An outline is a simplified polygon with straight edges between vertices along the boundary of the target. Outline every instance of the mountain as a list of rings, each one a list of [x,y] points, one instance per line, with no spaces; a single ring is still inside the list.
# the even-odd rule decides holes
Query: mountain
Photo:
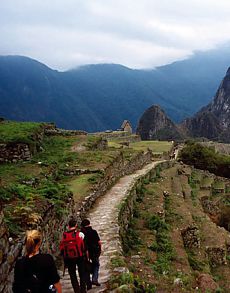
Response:
[[[139,134],[140,135],[142,140],[157,140],[155,139],[164,140],[181,139],[182,137],[180,131],[174,123],[169,119],[165,113],[159,106],[155,105],[153,105],[144,112],[139,121],[137,129],[137,134]]]
[[[142,113],[149,107],[154,104],[160,105],[167,115],[175,122],[179,122],[185,118],[193,115],[202,106],[210,102],[227,67],[230,63],[230,50],[223,48],[202,53],[197,53],[191,58],[151,70],[133,70],[121,65],[111,64],[88,65],[64,72],[58,72],[35,60],[26,57],[16,56],[0,56],[0,116],[9,119],[23,121],[48,121],[55,122],[57,126],[69,129],[83,129],[90,132],[99,130],[119,128],[123,120],[128,119],[135,129],[138,120]]]
[[[214,98],[209,104],[196,113],[193,117],[185,119],[182,123],[178,124],[173,123],[167,116],[163,110],[158,106],[153,105],[144,112],[139,121],[137,129],[137,133],[141,136],[142,140],[153,140],[157,139],[162,140],[175,140],[192,137],[205,138],[212,140],[215,140],[223,142],[230,143],[230,67],[220,85]]]
[[[214,140],[218,140],[224,142],[230,142],[230,67],[220,85],[214,98],[211,103],[204,107],[196,114],[191,118],[185,120],[182,124],[183,128],[187,130],[187,135],[195,137],[205,137]]]

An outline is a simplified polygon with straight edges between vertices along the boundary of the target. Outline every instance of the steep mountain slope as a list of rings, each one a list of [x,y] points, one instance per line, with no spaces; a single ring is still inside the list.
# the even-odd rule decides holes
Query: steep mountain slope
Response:
[[[193,118],[187,119],[182,123],[183,127],[188,129],[188,134],[192,136],[199,137],[206,137],[210,139],[216,140],[220,140],[226,142],[230,142],[230,67],[227,72],[225,77],[221,83],[217,92],[212,102],[205,107],[200,110]]]
[[[85,120],[86,126],[90,127],[85,119],[85,115],[87,112],[87,117],[91,118],[92,115],[85,105],[84,100],[80,101],[74,98],[71,92],[61,77],[61,74],[34,60],[24,57],[13,56],[15,57],[0,57],[0,115],[6,118],[22,121],[48,121],[57,122],[58,125],[68,129],[72,125],[77,127],[79,120]],[[96,125],[96,120],[94,116],[91,120],[94,120]]]
[[[213,96],[230,60],[230,51],[225,48],[203,53],[197,53],[190,59],[178,62],[152,70],[133,70],[120,65],[106,64],[84,66],[67,72],[59,72],[29,58],[17,56],[0,56],[0,115],[8,119],[42,121],[53,121],[60,127],[75,129],[83,129],[89,131],[94,131],[119,128],[124,119],[130,120],[135,129],[138,120],[144,110],[154,104],[160,105],[171,119],[176,122],[180,121],[196,112],[200,107],[208,103]]]
[[[159,106],[153,105],[145,111],[141,118],[140,118],[137,129],[137,134],[139,134],[140,135],[142,140],[156,140],[154,139],[167,140],[178,139],[182,138],[182,136],[177,128],[177,127],[166,115]]]

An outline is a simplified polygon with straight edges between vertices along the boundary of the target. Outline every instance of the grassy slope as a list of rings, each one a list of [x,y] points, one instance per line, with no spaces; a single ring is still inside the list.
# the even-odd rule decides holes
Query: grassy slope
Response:
[[[230,267],[230,263],[214,268],[210,267],[205,251],[206,246],[217,246],[221,247],[229,237],[229,232],[225,231],[212,222],[210,218],[204,213],[200,200],[202,196],[207,195],[207,191],[199,190],[199,183],[192,183],[188,184],[187,176],[177,174],[177,166],[161,172],[162,177],[155,182],[148,182],[143,188],[144,195],[139,198],[136,207],[134,220],[130,227],[130,235],[128,235],[126,246],[129,247],[126,258],[130,270],[138,278],[142,280],[153,288],[151,292],[201,292],[194,289],[198,286],[196,281],[198,276],[203,273],[209,273],[219,286],[218,292],[230,292],[230,283],[229,279]],[[200,231],[201,245],[199,249],[185,249],[181,235],[181,230],[192,224],[197,225]],[[154,224],[158,216],[158,224],[161,221],[157,214],[164,210],[165,214],[165,222],[167,229],[159,229],[156,225],[151,227],[149,224],[154,219]],[[202,175],[197,171],[190,176],[201,179]],[[169,198],[163,198],[163,190],[169,191]],[[179,286],[174,283],[178,277],[181,283]],[[224,202],[223,195],[219,195],[219,200]],[[192,190],[196,190],[195,196],[192,196]],[[213,200],[217,201],[217,195],[214,195]],[[224,198],[230,196],[226,194]]]
[[[4,121],[0,123],[0,142],[4,143],[9,142],[25,142],[30,143],[32,138],[33,134],[40,130],[42,123],[28,122],[22,122],[20,123],[12,121]]]

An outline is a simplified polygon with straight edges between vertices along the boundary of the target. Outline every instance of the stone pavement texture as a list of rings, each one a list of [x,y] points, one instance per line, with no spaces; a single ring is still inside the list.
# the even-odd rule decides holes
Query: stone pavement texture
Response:
[[[161,162],[157,161],[149,164],[132,174],[123,177],[103,196],[98,199],[93,208],[89,213],[88,217],[90,220],[93,228],[97,230],[102,242],[102,252],[100,258],[100,262],[99,281],[102,285],[99,287],[94,287],[88,291],[89,293],[108,292],[106,284],[107,284],[111,276],[110,260],[113,256],[118,254],[122,254],[122,248],[119,235],[118,215],[119,211],[119,203],[124,199],[126,195],[128,190],[133,186],[138,178],[146,174],[158,164]],[[66,270],[65,276],[61,280],[63,288],[63,293],[74,293],[71,284],[69,276]]]

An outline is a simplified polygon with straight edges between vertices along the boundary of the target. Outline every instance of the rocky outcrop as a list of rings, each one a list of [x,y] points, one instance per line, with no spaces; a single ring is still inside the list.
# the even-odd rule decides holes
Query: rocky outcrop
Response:
[[[215,140],[219,140],[225,142],[230,142],[230,68],[229,68],[225,77],[220,85],[218,90],[213,100],[210,104],[203,108],[193,117],[185,120],[182,124],[183,129],[186,131],[189,136],[198,137],[205,137],[209,139]]]
[[[156,139],[163,140],[168,140],[181,139],[182,135],[176,125],[167,117],[165,113],[159,106],[155,105],[153,105],[145,111],[141,118],[140,118],[137,129],[137,134],[139,134],[140,135],[142,140],[152,140]]]
[[[218,286],[216,282],[213,279],[211,275],[206,273],[203,273],[199,275],[197,279],[198,286],[200,290],[202,293],[211,292],[217,292]]]

